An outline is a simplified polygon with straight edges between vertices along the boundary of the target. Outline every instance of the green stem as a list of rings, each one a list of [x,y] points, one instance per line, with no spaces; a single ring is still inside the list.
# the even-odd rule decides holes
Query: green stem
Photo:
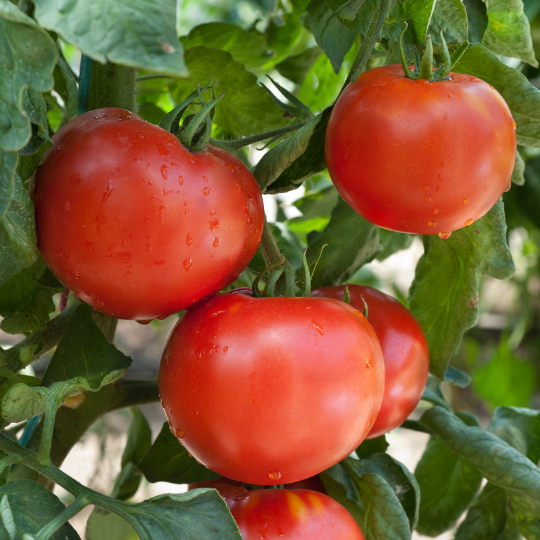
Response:
[[[43,425],[40,446],[38,456],[39,461],[43,465],[47,465],[51,464],[51,460],[50,456],[54,430],[55,422],[57,411],[61,404],[61,400],[63,388],[59,387],[58,388],[55,396],[46,400],[46,408]]]
[[[135,77],[136,69],[118,65],[108,62],[103,65],[96,61],[92,61],[92,66],[86,110],[92,110],[105,107],[116,107],[136,111],[135,90]]]
[[[41,529],[35,536],[35,540],[48,540],[52,535],[55,532],[62,526],[77,514],[85,507],[90,504],[90,500],[84,496],[78,496],[73,503],[72,503],[63,511],[59,514],[50,522]]]
[[[173,78],[169,75],[163,74],[148,74],[150,75],[145,75],[136,77],[135,81],[137,82],[141,81],[157,79],[168,78]]]
[[[424,79],[430,81],[434,81],[433,68],[432,70],[433,62],[433,49],[431,37],[430,35],[427,35],[424,55],[423,55],[418,76],[418,79]]]
[[[369,29],[361,45],[342,90],[351,82],[355,83],[359,76],[363,71],[379,38],[379,35],[390,8],[391,0],[381,0],[378,12],[373,18]]]
[[[210,138],[210,144],[217,146],[221,146],[227,149],[236,150],[254,143],[278,136],[293,132],[304,126],[307,122],[307,121],[291,125],[271,131],[260,134],[257,134],[252,136],[230,141],[224,141]]]
[[[268,267],[280,264],[283,262],[284,258],[280,251],[269,224],[265,218],[265,221],[260,247],[266,266]]]
[[[411,420],[405,420],[401,425],[400,427],[415,431],[430,434],[432,433],[426,428],[420,425],[417,421]]]

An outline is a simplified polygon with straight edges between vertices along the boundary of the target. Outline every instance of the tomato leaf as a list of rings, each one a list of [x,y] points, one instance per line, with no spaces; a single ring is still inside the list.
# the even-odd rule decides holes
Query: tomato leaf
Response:
[[[299,54],[298,55],[290,56],[275,66],[277,71],[284,77],[290,80],[300,86],[313,66],[323,53],[319,46],[315,46],[306,49]]]
[[[77,115],[78,97],[78,86],[74,75],[62,54],[61,53],[54,71],[54,89],[60,96],[64,103],[64,109],[60,126],[64,124],[75,117]]]
[[[16,152],[6,152],[0,149],[0,218],[6,213],[10,204],[15,188],[15,179],[14,175],[17,168],[18,160],[18,156]]]
[[[130,525],[123,519],[115,514],[107,512],[99,508],[95,508],[88,520],[86,527],[86,540],[102,540],[106,538],[117,540],[139,540],[138,536]]]
[[[24,147],[31,137],[31,128],[28,113],[23,104],[23,91],[27,86],[38,91],[46,91],[52,89],[54,81],[52,73],[57,59],[56,45],[47,32],[40,28],[35,21],[17,9],[13,4],[6,0],[0,0],[0,34],[3,38],[0,45],[0,54],[6,67],[3,71],[0,80],[0,112],[4,118],[0,126],[0,148],[7,151],[18,150]]]
[[[122,65],[149,70],[174,76],[185,76],[187,71],[183,58],[183,49],[177,38],[175,23],[176,19],[175,4],[172,0],[139,0],[112,2],[105,0],[95,0],[90,8],[85,0],[74,0],[66,3],[61,0],[35,0],[35,15],[40,25],[61,35],[64,40],[77,46],[83,54],[102,63],[108,60]]]
[[[525,182],[525,163],[518,150],[516,154],[516,159],[511,179],[512,183],[516,185],[523,185]]]
[[[457,352],[463,333],[476,324],[478,317],[478,292],[477,273],[501,279],[507,279],[513,275],[515,269],[507,242],[503,206],[501,200],[484,217],[471,226],[455,231],[449,239],[443,240],[435,236],[425,237],[425,252],[418,264],[414,281],[411,287],[409,301],[411,310],[424,330],[430,350],[430,371],[443,380],[450,358]]]
[[[416,468],[415,473],[422,495],[420,507],[420,517],[418,525],[418,532],[423,535],[437,536],[453,527],[459,518],[475,498],[481,486],[482,476],[474,465],[453,453],[439,437],[432,436]],[[469,419],[461,418],[472,425]]]
[[[264,33],[264,38],[267,44],[268,49],[276,52],[262,68],[268,70],[283,60],[302,43],[303,38],[307,41],[308,37],[308,33],[303,24],[298,13],[294,12],[286,12],[281,10],[277,13],[272,14]]]
[[[517,70],[507,66],[499,60],[497,56],[482,45],[477,43],[470,46],[453,69],[457,72],[470,74],[478,77],[490,84],[498,90],[507,102],[517,126],[517,143],[525,146],[540,147],[540,91],[530,83],[524,75]]]
[[[455,538],[455,540],[478,540],[482,539],[505,540],[519,540],[522,538],[518,530],[514,519],[508,511],[508,506],[506,494],[503,489],[488,483],[484,488],[479,496],[469,510],[465,519],[458,528]]]
[[[0,487],[0,510],[1,526],[0,531],[2,539],[22,538],[23,534],[35,534],[48,523],[65,509],[65,505],[50,491],[42,485],[30,480],[21,479],[16,482],[10,482]],[[70,524],[66,523],[50,536],[50,540],[80,540],[79,536]]]
[[[415,34],[417,43],[423,43],[426,38],[427,30],[431,22],[437,2],[433,0],[405,0],[404,2],[396,4],[391,13],[388,22],[391,24],[400,21],[410,21]]]
[[[2,418],[8,422],[12,422],[17,423],[28,419],[43,413],[46,407],[46,397],[43,392],[33,391],[31,387],[23,383],[16,383],[7,390],[2,399]]]
[[[379,235],[383,248],[383,250],[376,256],[377,260],[382,261],[399,251],[407,249],[411,246],[414,236],[409,234],[399,233],[385,229],[379,228]]]
[[[495,53],[510,57],[519,58],[533,66],[538,68],[538,63],[535,57],[528,19],[524,12],[523,0],[486,0],[488,20],[488,27],[483,38],[483,42],[489,49]]]
[[[460,42],[466,41],[468,37],[468,25],[466,8],[460,0],[437,0],[430,26],[430,33],[434,42],[440,44],[440,30],[444,30],[444,38],[447,42],[456,40]]]
[[[466,9],[468,22],[468,35],[467,40],[471,43],[481,42],[486,30],[488,26],[488,22],[487,11],[485,3],[483,0],[464,0],[464,5]]]
[[[378,228],[354,212],[340,197],[337,204],[333,209],[330,221],[327,226],[321,233],[313,232],[308,235],[308,249],[310,254],[318,253],[323,245],[328,244],[323,252],[312,280],[312,288],[328,285],[340,285],[346,282],[362,265],[373,260],[382,249],[379,237]]]
[[[215,91],[226,94],[217,107],[213,122],[223,130],[236,136],[250,135],[281,127],[290,123],[266,93],[264,89],[258,86],[256,76],[245,69],[243,65],[235,60],[229,52],[222,51],[201,46],[197,46],[186,51],[185,60],[190,72],[189,76],[180,80],[171,81],[169,87],[174,100],[179,103],[197,87],[197,83],[201,81],[208,81],[212,75],[220,82]]]
[[[203,481],[216,479],[220,476],[197,462],[194,458],[190,457],[186,449],[180,444],[178,439],[170,431],[169,425],[166,421],[162,427],[161,431],[156,440],[138,467],[149,482],[154,482],[165,481],[179,484]]]
[[[34,206],[28,194],[22,185],[19,177],[16,173],[13,196],[5,212],[0,218],[0,286],[4,285],[9,278],[21,270],[30,266],[38,257],[34,215]],[[13,167],[17,166],[16,155],[0,152],[3,157],[10,156],[9,160],[14,156]]]

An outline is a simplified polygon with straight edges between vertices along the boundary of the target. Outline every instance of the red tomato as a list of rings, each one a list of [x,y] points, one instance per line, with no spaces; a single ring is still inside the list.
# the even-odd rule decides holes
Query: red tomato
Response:
[[[429,355],[428,346],[423,331],[411,312],[395,299],[371,287],[355,285],[349,285],[350,299],[351,306],[363,312],[365,308],[364,299],[368,306],[368,319],[377,334],[382,348],[385,366],[385,388],[383,402],[378,416],[367,438],[373,438],[385,434],[401,424],[415,408],[421,398],[427,381],[429,366]],[[343,299],[344,287],[335,287],[322,287],[314,290],[311,296]]]
[[[228,285],[240,274],[255,253],[261,238],[264,218],[261,193],[252,175],[239,159],[220,149],[210,146],[201,151],[192,152],[182,146],[175,136],[126,110],[107,108],[85,113],[67,124],[54,135],[55,145],[45,156],[36,173],[33,197],[36,208],[38,246],[45,261],[57,276],[73,293],[99,311],[118,318],[142,320],[163,317],[182,310]]]
[[[200,303],[188,311],[172,332],[161,359],[158,384],[163,405],[173,431],[192,455],[211,470],[238,481],[260,485],[291,483],[315,475],[349,455],[363,440],[371,428],[378,413],[384,391],[384,366],[381,349],[375,333],[362,314],[340,301],[310,298],[255,298],[237,293],[220,295]]]
[[[509,184],[516,155],[516,125],[502,96],[490,85],[472,76],[452,73],[450,81],[430,82],[406,78],[401,65],[390,65],[367,71],[345,89],[333,109],[326,134],[326,161],[330,175],[336,187],[347,203],[359,214],[376,225],[395,231],[423,234],[438,234],[445,238],[453,231],[470,224],[484,215],[498,200]]]
[[[224,497],[237,524],[244,540],[364,540],[364,536],[352,516],[336,501],[324,494],[306,490],[271,489],[267,490],[254,490],[247,493]]]

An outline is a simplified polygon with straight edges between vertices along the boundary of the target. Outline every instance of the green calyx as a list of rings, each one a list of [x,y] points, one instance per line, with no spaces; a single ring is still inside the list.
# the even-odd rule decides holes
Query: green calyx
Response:
[[[411,71],[406,60],[403,45],[403,36],[406,31],[408,26],[405,21],[405,27],[400,36],[400,51],[403,69],[406,77],[415,80],[426,80],[431,82],[449,80],[449,75],[451,70],[460,59],[469,46],[467,41],[458,46],[451,55],[446,42],[443,36],[443,30],[440,31],[442,53],[444,61],[433,69],[433,46],[430,34],[426,37],[424,53],[420,60],[419,54],[415,51],[414,69]]]
[[[201,88],[200,83],[195,91],[193,92],[162,119],[159,126],[175,135],[184,146],[192,151],[201,150],[207,145],[210,140],[212,128],[212,121],[215,110],[215,105],[223,98],[224,94],[216,98],[215,93],[215,87],[219,81],[217,80],[212,82],[212,78]],[[180,121],[190,105],[200,105],[201,109],[196,113],[187,115],[180,126]],[[212,90],[212,99],[206,102],[201,94],[207,90]]]

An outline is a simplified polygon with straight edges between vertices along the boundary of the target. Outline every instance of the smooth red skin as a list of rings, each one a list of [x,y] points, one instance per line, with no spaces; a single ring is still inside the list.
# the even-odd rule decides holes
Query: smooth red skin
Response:
[[[225,498],[244,540],[364,540],[364,536],[352,516],[336,501],[324,494],[307,490],[270,489],[272,490],[254,490],[247,493]]]
[[[420,326],[410,311],[395,299],[371,287],[356,285],[348,285],[350,296],[350,305],[363,313],[365,308],[364,298],[368,305],[368,319],[378,336],[383,352],[385,367],[385,388],[383,402],[377,418],[367,438],[373,438],[384,434],[401,425],[415,408],[421,398],[427,381],[429,366],[429,354],[427,342]],[[344,287],[335,285],[334,287],[322,287],[312,291],[312,296],[339,299],[343,299]]]
[[[223,150],[208,145],[204,150],[192,153],[183,147],[175,136],[123,109],[108,108],[88,112],[71,121],[54,135],[55,144],[37,169],[33,194],[35,206],[39,250],[48,265],[62,282],[78,297],[99,311],[118,318],[143,320],[162,317],[186,309],[194,303],[220,290],[234,280],[250,261],[260,242],[264,220],[262,196],[254,178],[240,160]]]
[[[246,483],[264,485],[291,483],[318,474],[350,454],[363,440],[371,428],[378,413],[384,391],[384,366],[381,349],[375,333],[362,314],[340,301],[310,298],[255,298],[237,293],[223,294],[202,302],[188,311],[175,327],[165,348],[160,366],[158,383],[162,402],[171,427],[189,452],[202,464],[221,475]]]
[[[402,66],[390,65],[369,70],[360,76],[355,84],[350,84],[341,95],[333,109],[326,133],[325,155],[329,173],[340,194],[355,211],[372,223],[387,229],[408,233],[435,234],[453,231],[463,227],[470,219],[476,221],[492,208],[509,184],[516,154],[516,132],[510,110],[501,95],[487,83],[469,75],[450,73],[451,81],[431,82],[404,78]]]

